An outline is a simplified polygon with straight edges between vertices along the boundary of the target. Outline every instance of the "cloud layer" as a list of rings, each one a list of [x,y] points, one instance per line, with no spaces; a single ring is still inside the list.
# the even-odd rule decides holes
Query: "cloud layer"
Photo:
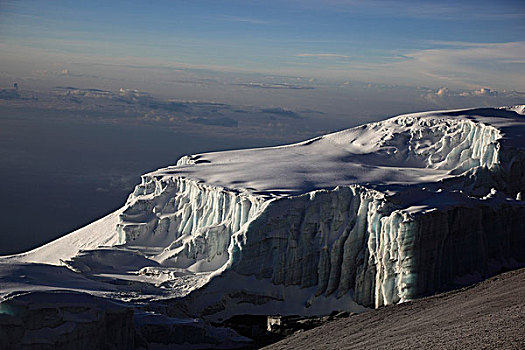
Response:
[[[340,54],[328,53],[301,53],[296,55],[298,57],[307,57],[322,58],[326,58],[328,59],[333,58],[337,58],[341,59],[350,58],[350,56]]]

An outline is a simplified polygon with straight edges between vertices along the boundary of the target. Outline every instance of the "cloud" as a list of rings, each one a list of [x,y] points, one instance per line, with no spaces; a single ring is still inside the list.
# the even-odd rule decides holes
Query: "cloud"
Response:
[[[439,88],[435,93],[436,96],[441,96],[439,97],[448,96],[450,94],[450,90],[447,88],[442,87],[444,88]]]
[[[150,99],[151,97],[150,93],[140,91],[136,89],[120,88],[119,91],[119,96],[129,98],[133,100],[137,100],[142,98],[146,98]]]
[[[107,90],[92,88],[86,88],[84,89],[71,86],[56,86],[55,89],[60,91],[64,90],[69,95],[76,95],[90,97],[105,97],[110,98],[114,95],[113,92]]]
[[[269,21],[252,18],[244,17],[228,16],[224,15],[226,16],[221,16],[217,18],[220,20],[229,21],[233,22],[237,22],[253,24],[262,25],[270,24],[270,22]]]
[[[421,95],[425,100],[434,104],[442,106],[459,106],[476,104],[474,105],[500,105],[520,103],[525,97],[525,93],[512,90],[497,90],[487,87],[483,87],[472,89],[450,89],[446,87],[441,87],[441,88],[434,90],[424,88],[420,89],[424,91]]]
[[[252,83],[243,83],[235,84],[233,85],[248,87],[252,88],[267,89],[281,89],[302,90],[308,90],[315,89],[315,87],[311,86],[291,85],[293,84],[283,83],[274,83],[270,84],[260,83],[250,82]]]
[[[445,97],[458,96],[462,97],[477,96],[510,96],[515,97],[518,92],[514,91],[508,91],[504,90],[503,92],[499,92],[496,90],[486,87],[482,87],[477,89],[467,90],[451,90],[445,87],[442,87],[431,93],[431,94],[440,97]]]
[[[197,117],[199,118],[194,118],[187,120],[192,123],[199,124],[214,126],[231,127],[237,127],[238,125],[238,121],[232,118],[225,117],[217,118],[209,118]]]
[[[525,14],[521,10],[521,5],[517,3],[514,5],[504,1],[500,2],[480,1],[475,2],[461,1],[452,2],[436,1],[402,0],[326,0],[322,1],[314,0],[302,0],[301,3],[311,9],[323,10],[330,9],[338,12],[371,14],[378,16],[392,18],[429,18],[433,19],[437,18],[451,20],[460,20],[464,18],[465,13],[468,13],[469,17],[479,19],[506,19],[508,20],[525,18]]]
[[[509,62],[522,61],[525,56],[525,41],[496,43],[443,42],[433,45],[438,47],[430,49],[413,50],[403,53],[401,59],[391,60],[381,62],[361,63],[353,62],[347,65],[344,70],[333,70],[332,74],[340,76],[347,76],[351,73],[354,80],[363,79],[370,81],[386,81],[397,84],[409,85],[445,86],[458,89],[475,89],[488,86],[498,89],[506,89],[525,90],[525,81],[523,77],[523,66],[519,64],[509,64]]]
[[[299,53],[301,54],[297,54],[296,57],[307,57],[322,58],[326,59],[343,58],[350,58],[350,56],[340,54],[328,53],[320,53],[316,54],[312,53]]]
[[[279,107],[275,108],[271,108],[261,109],[261,112],[269,114],[277,115],[278,116],[296,119],[301,119],[301,116],[297,113],[291,110],[286,109]]]
[[[463,45],[457,43],[455,47],[423,50],[406,54],[410,62],[401,63],[396,66],[406,69],[410,66],[423,74],[439,79],[461,84],[480,85],[486,85],[502,81],[510,82],[514,85],[523,86],[523,67],[509,67],[507,61],[525,58],[525,42],[509,42],[511,43],[487,44],[475,44],[467,43]]]
[[[481,89],[474,90],[472,93],[477,96],[497,96],[498,94],[498,92],[489,88],[479,88]]]
[[[21,97],[19,93],[14,89],[1,89],[0,92],[0,99],[5,100],[14,100],[21,99]]]

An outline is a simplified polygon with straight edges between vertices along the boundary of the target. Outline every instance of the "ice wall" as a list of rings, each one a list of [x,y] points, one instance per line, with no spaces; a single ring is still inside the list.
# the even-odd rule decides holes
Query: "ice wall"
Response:
[[[129,199],[118,225],[119,243],[147,251],[152,259],[167,267],[184,268],[194,272],[213,272],[217,274],[227,270],[276,285],[295,286],[313,291],[313,297],[339,299],[350,294],[359,304],[377,307],[432,293],[488,276],[503,267],[510,267],[525,262],[525,225],[518,218],[525,214],[525,207],[521,199],[525,193],[525,151],[505,143],[501,130],[473,118],[459,118],[421,114],[403,116],[326,136],[300,146],[320,148],[324,152],[326,145],[347,149],[349,156],[333,158],[343,162],[411,169],[434,169],[445,175],[438,181],[402,184],[376,183],[346,184],[335,188],[319,189],[296,195],[265,196],[246,188],[229,188],[178,174],[177,167],[190,167],[210,163],[211,169],[222,169],[222,164],[213,164],[214,156],[185,156],[175,166],[146,175]],[[297,152],[292,146],[275,152]],[[194,174],[206,175],[206,170]],[[235,157],[236,166],[242,163]]]
[[[354,288],[356,278],[363,278],[366,273],[364,266],[364,258],[370,231],[377,225],[377,215],[386,204],[384,197],[381,193],[359,186],[337,187],[332,191],[321,190],[294,197],[288,197],[272,202],[261,216],[252,222],[235,249],[232,258],[232,268],[243,275],[254,275],[261,279],[269,279],[275,284],[298,285],[304,288],[316,286],[316,295],[343,294]]]
[[[262,198],[202,184],[194,180],[175,177],[158,177],[146,175],[142,177],[142,183],[136,187],[133,193],[129,198],[125,209],[121,215],[117,228],[119,243],[139,248],[143,247],[156,253],[154,259],[164,265],[187,268],[191,267],[199,271],[216,270],[228,260],[228,249],[233,238],[256,216],[263,210],[266,201]]]
[[[362,305],[376,307],[402,301],[478,280],[495,273],[503,266],[511,267],[525,260],[525,223],[520,219],[525,213],[525,205],[515,202],[507,203],[494,199],[472,199],[467,202],[426,211],[411,211],[381,193],[358,186],[336,188],[332,191],[320,191],[296,197],[281,199],[271,203],[263,214],[253,221],[234,251],[232,269],[245,276],[254,275],[259,279],[269,279],[273,284],[297,285],[303,288],[316,287],[315,295],[338,298],[351,292],[354,300]],[[447,193],[423,193],[427,201],[439,196],[438,201],[448,201]]]

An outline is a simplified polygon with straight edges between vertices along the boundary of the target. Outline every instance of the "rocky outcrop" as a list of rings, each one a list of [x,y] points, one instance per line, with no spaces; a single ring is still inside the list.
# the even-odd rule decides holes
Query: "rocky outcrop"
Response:
[[[117,303],[83,293],[63,292],[41,292],[27,293],[11,297],[0,304],[0,348],[5,349],[135,349],[135,329],[133,319],[134,310]]]

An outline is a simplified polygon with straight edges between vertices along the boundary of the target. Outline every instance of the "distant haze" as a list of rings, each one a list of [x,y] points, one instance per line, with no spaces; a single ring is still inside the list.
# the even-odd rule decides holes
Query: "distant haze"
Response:
[[[140,174],[176,163],[177,159],[184,154],[219,149],[226,149],[276,144],[276,140],[240,139],[242,140],[184,134],[147,126],[129,126],[94,123],[76,120],[64,122],[48,112],[4,109],[0,111],[0,184],[0,218],[2,225],[0,232],[0,255],[24,251],[36,247],[97,219],[122,206],[135,185],[140,182]]]

